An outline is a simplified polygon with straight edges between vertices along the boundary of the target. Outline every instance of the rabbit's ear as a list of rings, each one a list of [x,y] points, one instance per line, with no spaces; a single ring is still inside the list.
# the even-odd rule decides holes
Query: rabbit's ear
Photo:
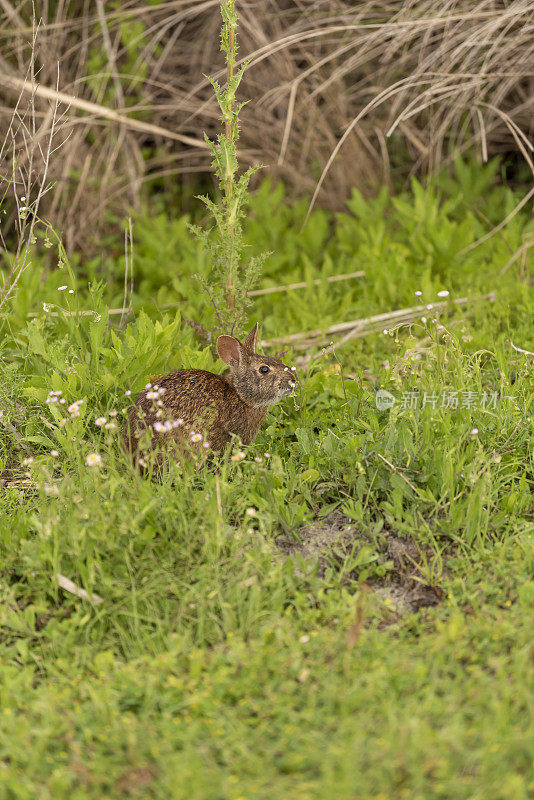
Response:
[[[243,346],[235,337],[228,335],[222,335],[218,337],[216,344],[218,354],[223,362],[230,366],[236,366],[240,364],[243,359]]]
[[[257,322],[250,332],[242,342],[244,348],[251,354],[255,354],[256,350],[257,340],[259,327]]]

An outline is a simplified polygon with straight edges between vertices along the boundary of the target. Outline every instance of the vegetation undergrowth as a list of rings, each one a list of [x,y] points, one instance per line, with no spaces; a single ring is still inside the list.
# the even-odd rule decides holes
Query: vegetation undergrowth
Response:
[[[457,163],[456,179],[442,179],[429,191],[414,182],[410,193],[366,201],[355,191],[346,212],[335,217],[316,210],[301,233],[306,204],[284,205],[282,185],[262,184],[243,223],[251,255],[270,249],[263,286],[306,280],[306,288],[256,298],[251,319],[260,321],[265,340],[420,304],[431,307],[412,323],[331,347],[292,351],[284,358],[300,363],[300,395],[274,408],[244,459],[229,451],[215,471],[170,466],[159,482],[140,477],[117,445],[125,414],[137,391],[156,375],[183,365],[220,370],[197,322],[209,330],[214,314],[193,275],[208,273],[203,251],[187,232],[188,220],[146,211],[134,221],[135,289],[132,318],[122,331],[109,311],[123,302],[123,259],[117,252],[92,263],[38,244],[1,321],[0,440],[0,798],[95,798],[108,797],[243,798],[528,798],[532,793],[532,685],[534,385],[531,356],[512,347],[533,351],[531,257],[512,259],[534,228],[524,208],[495,236],[474,246],[517,202],[509,188],[493,185],[499,167]],[[410,614],[378,589],[399,584],[401,576],[433,590],[438,604]],[[327,525],[340,518],[351,540],[309,559],[298,550],[313,525]],[[412,544],[416,553],[400,569],[387,550],[392,537]],[[87,590],[93,602],[60,589],[58,574]],[[366,276],[332,284],[326,278],[358,270]],[[279,545],[280,537],[296,542],[290,556]],[[394,403],[378,404],[377,389]],[[495,301],[475,298],[495,290]],[[447,308],[435,309],[446,293]]]

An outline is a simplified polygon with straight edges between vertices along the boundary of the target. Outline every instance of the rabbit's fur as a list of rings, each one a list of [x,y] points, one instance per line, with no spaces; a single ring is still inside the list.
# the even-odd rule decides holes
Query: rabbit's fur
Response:
[[[235,435],[245,444],[250,444],[256,436],[269,408],[294,391],[297,384],[296,372],[276,359],[256,354],[258,323],[242,342],[232,336],[224,335],[217,338],[217,353],[230,368],[222,375],[196,369],[180,369],[156,380],[154,386],[149,385],[142,391],[130,413],[125,432],[125,444],[133,454],[137,453],[140,438],[149,430],[154,444],[170,444],[174,450],[183,453],[196,440],[200,443],[199,434],[204,434],[204,440],[212,451],[220,451]],[[260,372],[260,367],[268,367],[269,372]]]

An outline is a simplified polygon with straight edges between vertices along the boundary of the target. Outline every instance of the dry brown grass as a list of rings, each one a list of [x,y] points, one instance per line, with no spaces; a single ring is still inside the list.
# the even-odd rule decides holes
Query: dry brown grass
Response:
[[[240,55],[251,61],[242,85],[242,96],[252,101],[243,111],[240,157],[242,163],[263,162],[270,173],[281,176],[298,192],[316,193],[317,202],[338,208],[353,185],[370,192],[393,178],[435,170],[455,152],[477,147],[483,159],[497,153],[517,152],[531,165],[534,118],[534,0],[376,0],[356,3],[343,0],[237,0],[240,17]],[[50,172],[58,187],[46,196],[46,214],[63,230],[67,248],[84,244],[104,225],[109,210],[122,213],[139,205],[144,184],[158,178],[167,186],[190,183],[209,168],[209,156],[202,140],[203,130],[212,136],[219,126],[217,107],[205,74],[223,74],[219,40],[219,0],[167,0],[158,5],[132,0],[111,11],[104,0],[75,0],[36,4],[40,17],[36,63],[37,88],[26,81],[32,38],[31,3],[0,0],[0,135],[7,129],[18,94],[35,98],[37,136],[45,138],[51,105],[58,99],[61,121],[55,136],[66,140],[58,156],[51,159]]]

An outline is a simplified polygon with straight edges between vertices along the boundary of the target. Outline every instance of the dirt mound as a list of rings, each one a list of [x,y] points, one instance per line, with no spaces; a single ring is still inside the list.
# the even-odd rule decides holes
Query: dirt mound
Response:
[[[340,565],[346,556],[358,552],[358,543],[362,547],[371,545],[378,554],[376,565],[386,567],[384,577],[366,577],[358,567],[346,574],[346,580],[365,585],[384,601],[384,608],[395,618],[406,613],[414,613],[423,608],[436,605],[442,600],[443,592],[438,585],[428,583],[425,579],[428,570],[422,568],[431,562],[431,554],[428,549],[418,545],[414,540],[403,537],[390,530],[382,530],[377,540],[360,529],[339,511],[335,511],[326,518],[302,527],[294,537],[286,535],[277,538],[277,545],[283,554],[290,557],[300,554],[304,560],[318,562],[320,574],[324,574],[328,567]]]

